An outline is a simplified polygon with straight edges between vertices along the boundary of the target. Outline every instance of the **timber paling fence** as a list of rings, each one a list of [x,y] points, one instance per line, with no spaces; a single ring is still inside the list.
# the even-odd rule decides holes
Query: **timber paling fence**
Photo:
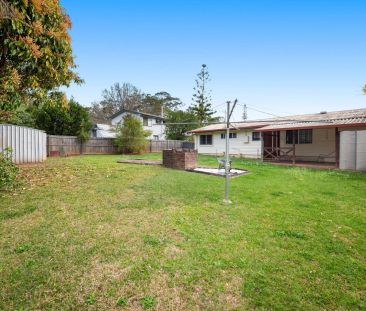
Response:
[[[115,144],[113,138],[90,138],[89,140],[82,142],[75,136],[67,136],[47,135],[47,156],[64,156],[86,154],[116,154],[120,153],[117,146]],[[154,140],[148,140],[146,150],[146,152],[160,152],[165,149],[194,149],[194,143],[177,140],[166,140],[162,141]]]
[[[47,134],[43,131],[31,128],[13,125],[5,124],[0,124],[0,152],[1,152],[8,148],[11,149],[12,161],[17,164],[26,163],[34,163],[41,162],[46,160],[47,154],[46,144],[47,140]]]
[[[86,141],[81,141],[75,136],[69,136],[47,135],[47,156],[64,156],[86,154],[114,154],[118,153],[118,148],[115,146],[113,138],[91,138]]]

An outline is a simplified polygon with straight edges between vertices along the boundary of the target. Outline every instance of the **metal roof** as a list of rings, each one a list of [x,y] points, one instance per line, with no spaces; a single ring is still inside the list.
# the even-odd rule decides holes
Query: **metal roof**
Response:
[[[265,126],[269,124],[269,122],[231,122],[230,124],[230,128],[234,130],[237,129],[258,128]],[[190,132],[195,133],[209,132],[218,131],[222,131],[226,130],[226,123],[222,123],[218,124],[213,124],[190,131]]]
[[[351,118],[353,119],[332,120],[321,122],[302,122],[284,123],[280,123],[268,125],[257,130],[263,132],[269,131],[290,130],[300,129],[323,128],[348,127],[366,126],[366,118]]]
[[[274,131],[290,129],[312,128],[347,127],[366,126],[366,108],[356,109],[339,111],[329,112],[324,112],[313,114],[296,115],[251,121],[239,122],[232,122],[232,129],[238,128],[236,129],[252,128],[262,132],[267,131]],[[226,127],[226,123],[221,124],[216,124],[210,125],[191,131],[193,133],[211,132],[216,131],[223,131]]]

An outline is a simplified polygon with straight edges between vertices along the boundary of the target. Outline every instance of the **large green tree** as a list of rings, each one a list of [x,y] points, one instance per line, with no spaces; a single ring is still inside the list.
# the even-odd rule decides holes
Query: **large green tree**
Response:
[[[58,0],[0,0],[0,121],[7,121],[21,104],[28,104],[58,87],[64,85],[68,85],[72,82],[80,83],[81,79],[74,71],[75,65],[70,42],[71,41],[68,31],[71,27],[71,22],[69,17],[61,6]]]
[[[202,64],[200,72],[197,75],[195,82],[194,92],[192,100],[192,104],[189,109],[193,112],[200,124],[206,123],[212,119],[212,115],[216,112],[212,109],[211,100],[211,92],[208,87],[208,82],[210,81],[210,77],[206,64]]]
[[[56,135],[61,135],[78,136],[79,139],[86,140],[89,136],[89,132],[92,126],[91,122],[89,120],[88,111],[73,99],[67,101],[63,93],[55,93],[48,96],[44,102],[36,108],[35,108],[33,113],[35,118],[35,127],[44,130],[47,134]]]
[[[167,139],[178,140],[186,140],[187,138],[186,133],[198,127],[198,123],[195,115],[192,111],[174,110],[166,110],[166,121],[165,132]]]
[[[163,91],[159,92],[154,94],[155,95],[146,94],[144,97],[144,112],[153,114],[158,115],[165,114],[165,111],[170,110],[175,110],[180,107],[182,103],[180,99],[176,97],[173,97],[170,93]]]

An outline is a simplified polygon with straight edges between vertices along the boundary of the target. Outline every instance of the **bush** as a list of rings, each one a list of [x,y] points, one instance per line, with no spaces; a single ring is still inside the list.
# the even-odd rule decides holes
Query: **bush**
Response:
[[[0,152],[0,191],[6,190],[10,190],[14,188],[18,171],[18,167],[12,163],[12,154],[11,149],[7,148],[4,151]]]
[[[118,125],[116,129],[116,138],[115,142],[121,152],[126,153],[140,153],[146,150],[147,141],[146,139],[150,134],[152,132],[144,130],[144,129],[140,120],[133,116],[127,115],[124,119],[122,125]]]

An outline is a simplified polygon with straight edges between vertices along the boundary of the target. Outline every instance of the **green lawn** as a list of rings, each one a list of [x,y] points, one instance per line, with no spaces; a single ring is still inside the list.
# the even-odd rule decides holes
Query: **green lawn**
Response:
[[[121,310],[125,309],[194,310],[366,310],[366,174],[274,166],[241,159],[234,160],[234,166],[248,169],[252,173],[230,180],[231,205],[223,205],[224,178],[151,166],[115,163],[122,156],[80,156],[65,158],[51,158],[43,165],[23,167],[22,173],[27,182],[19,192],[0,195],[0,310]],[[202,165],[216,165],[216,158],[199,157]],[[159,158],[160,154],[149,154],[148,158]]]

